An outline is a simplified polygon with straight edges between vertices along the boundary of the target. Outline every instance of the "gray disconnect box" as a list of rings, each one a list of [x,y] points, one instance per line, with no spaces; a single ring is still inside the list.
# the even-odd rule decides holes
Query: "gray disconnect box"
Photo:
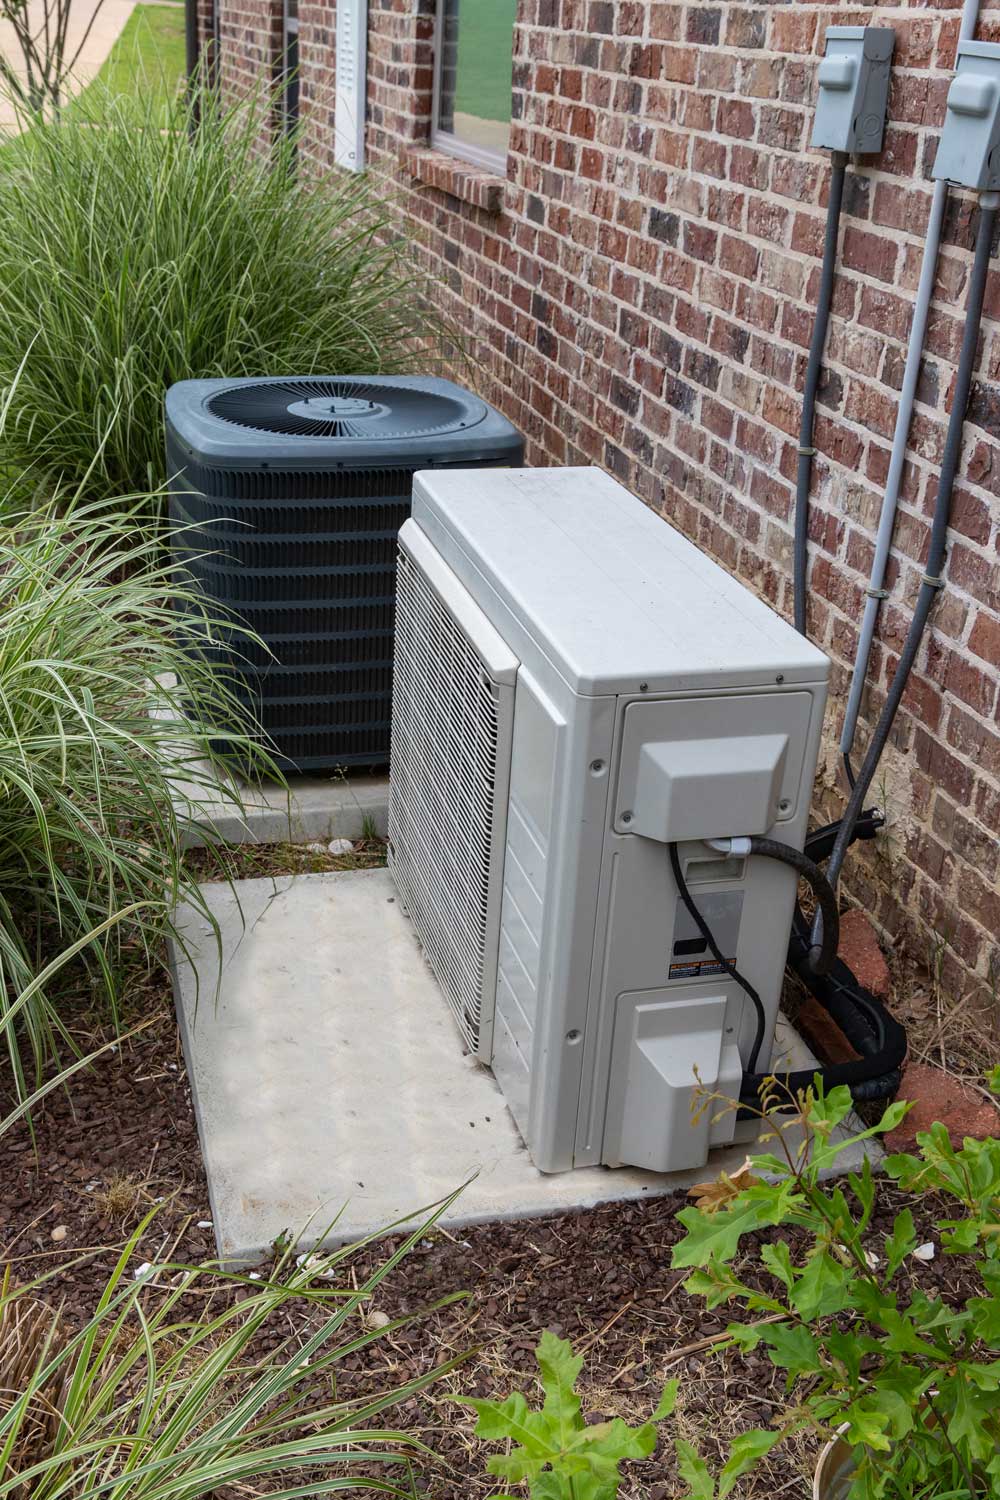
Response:
[[[1000,190],[1000,44],[967,41],[960,44],[957,59],[957,71],[948,93],[946,117],[933,169],[933,177],[979,191]]]
[[[895,38],[894,29],[881,27],[831,26],[826,31],[826,50],[818,70],[818,95],[812,141],[812,147],[848,153],[874,153],[881,150],[887,111],[890,70]]]

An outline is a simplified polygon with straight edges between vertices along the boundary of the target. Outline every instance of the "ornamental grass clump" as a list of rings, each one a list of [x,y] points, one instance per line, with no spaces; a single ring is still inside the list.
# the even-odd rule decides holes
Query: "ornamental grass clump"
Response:
[[[228,109],[195,88],[166,107],[154,88],[126,98],[95,84],[60,118],[36,121],[3,149],[0,186],[0,388],[14,386],[0,454],[0,467],[30,474],[36,483],[83,485],[91,496],[156,491],[164,481],[163,398],[169,384],[186,378],[428,371],[439,357],[443,331],[424,294],[426,281],[394,227],[392,207],[367,175],[323,172],[295,159],[296,139],[266,131],[277,101],[266,94]]]
[[[155,1208],[131,1235],[90,1315],[73,1327],[38,1299],[45,1286],[0,1281],[0,1500],[208,1500],[209,1496],[268,1495],[273,1500],[343,1491],[414,1497],[414,1465],[426,1462],[430,1452],[418,1438],[383,1423],[383,1416],[456,1367],[461,1357],[444,1361],[412,1379],[394,1373],[393,1335],[420,1315],[409,1314],[373,1327],[364,1314],[378,1288],[437,1218],[441,1208],[362,1279],[352,1279],[350,1260],[357,1246],[306,1258],[285,1251],[268,1277],[229,1274],[210,1266],[138,1263],[140,1242],[156,1212]],[[367,1382],[364,1394],[343,1397],[337,1389],[341,1368],[365,1350],[385,1344],[383,1373]],[[447,1306],[464,1294],[444,1296],[424,1312]]]
[[[81,966],[90,978],[83,991],[104,1001],[105,1014],[116,1022],[121,947],[145,948],[151,961],[159,961],[158,940],[171,928],[174,902],[183,897],[204,913],[206,927],[215,927],[196,880],[185,868],[181,848],[196,821],[199,790],[218,792],[220,727],[252,768],[273,769],[251,735],[234,737],[235,706],[224,676],[177,644],[175,605],[200,613],[209,637],[233,630],[173,580],[158,543],[137,515],[143,500],[38,508],[0,525],[0,938],[0,1046],[9,1058],[15,1090],[22,1099],[47,1065],[73,1048],[60,996],[72,990],[79,999]],[[44,976],[54,957],[76,947],[74,963]]]

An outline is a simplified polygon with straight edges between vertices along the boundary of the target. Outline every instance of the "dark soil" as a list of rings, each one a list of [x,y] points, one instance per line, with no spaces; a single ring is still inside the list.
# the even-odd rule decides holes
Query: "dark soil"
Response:
[[[675,1215],[685,1200],[674,1197],[603,1207],[586,1213],[428,1234],[379,1290],[368,1315],[417,1314],[451,1291],[468,1291],[469,1298],[417,1320],[346,1360],[338,1386],[341,1397],[409,1379],[464,1351],[473,1351],[461,1369],[389,1414],[390,1423],[418,1431],[438,1456],[418,1480],[435,1500],[486,1500],[499,1486],[484,1472],[489,1447],[472,1438],[473,1416],[455,1400],[458,1393],[502,1396],[534,1379],[533,1351],[541,1331],[549,1327],[585,1351],[584,1410],[641,1422],[655,1405],[667,1375],[682,1376],[677,1426],[712,1461],[737,1431],[774,1422],[786,1405],[782,1378],[763,1355],[721,1353],[709,1343],[728,1319],[682,1291],[682,1275],[670,1269],[670,1248],[682,1231]],[[122,1243],[152,1205],[160,1205],[137,1250],[139,1261],[205,1261],[214,1254],[207,1193],[188,1084],[164,971],[133,987],[131,1012],[148,1024],[42,1104],[35,1117],[36,1141],[19,1125],[0,1144],[0,1263],[9,1262],[20,1282],[53,1270],[46,1297],[64,1303],[69,1320],[79,1325],[93,1308]],[[806,1444],[773,1455],[736,1493],[745,1496],[805,1495],[815,1449]],[[632,1467],[624,1494],[664,1500],[681,1492],[668,1444],[651,1461]],[[927,1289],[961,1301],[966,1294],[956,1262],[940,1257],[909,1272]],[[362,1279],[387,1251],[385,1241],[356,1254],[346,1275]],[[872,1228],[872,1246],[879,1248],[896,1205],[887,1191],[885,1209]],[[921,1204],[917,1212],[924,1238],[933,1239],[934,1205]],[[298,1334],[305,1335],[318,1314],[304,1307]],[[257,873],[277,873],[259,852]]]
[[[386,865],[385,842],[377,837],[356,842],[351,853],[331,854],[327,845],[321,842],[302,845],[287,843],[267,845],[249,844],[228,846],[211,850],[191,849],[184,858],[187,868],[201,881],[225,879],[237,880],[373,868]]]

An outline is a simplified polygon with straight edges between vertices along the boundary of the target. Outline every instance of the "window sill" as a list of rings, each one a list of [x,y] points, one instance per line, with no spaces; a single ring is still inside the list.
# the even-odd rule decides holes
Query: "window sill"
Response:
[[[499,214],[503,207],[506,179],[448,154],[425,146],[410,146],[401,151],[401,165],[416,179],[489,214]]]

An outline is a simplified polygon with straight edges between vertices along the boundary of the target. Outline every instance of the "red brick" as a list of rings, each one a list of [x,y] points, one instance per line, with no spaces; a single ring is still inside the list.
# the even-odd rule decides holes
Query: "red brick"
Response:
[[[898,258],[898,244],[894,238],[862,230],[850,225],[844,235],[842,258],[845,266],[885,282],[893,282]]]
[[[844,913],[841,918],[840,940],[838,955],[867,991],[886,1001],[891,995],[891,981],[887,964],[869,917],[863,912],[855,908]]]
[[[1000,619],[980,611],[975,621],[969,639],[969,647],[973,652],[996,668],[1000,668]]]
[[[891,1153],[912,1152],[916,1149],[916,1136],[927,1132],[933,1123],[944,1123],[955,1148],[960,1149],[965,1138],[988,1139],[1000,1133],[1000,1111],[995,1105],[951,1075],[934,1066],[913,1061],[907,1064],[898,1097],[912,1102],[912,1107],[900,1125],[883,1137],[885,1149]]]
[[[515,112],[505,180],[428,154],[433,69],[431,0],[377,0],[369,9],[368,152],[436,302],[468,343],[478,387],[526,433],[529,463],[602,463],[780,611],[790,610],[790,527],[805,352],[811,337],[830,172],[828,155],[809,151],[816,57],[828,22],[870,20],[856,7],[704,0],[520,0],[514,63]],[[893,735],[892,783],[909,791],[888,860],[855,845],[844,874],[845,890],[892,934],[924,950],[936,931],[949,933],[941,974],[955,992],[983,984],[1000,834],[1000,673],[1000,332],[1000,271],[991,272],[977,382],[951,513],[946,582]],[[956,45],[957,0],[894,10],[897,39],[889,126],[882,155],[853,164],[817,422],[810,527],[812,631],[833,657],[832,691],[842,697],[851,674],[931,198],[929,171]],[[971,197],[953,194],[902,489],[861,732],[866,732],[896,668],[923,563],[964,316],[973,230]],[[304,167],[329,169],[336,0],[300,0]],[[222,93],[233,97],[270,73],[281,46],[277,0],[220,0]],[[988,10],[978,35],[993,37],[999,24]],[[209,0],[200,0],[203,30],[211,25]],[[821,796],[824,817],[840,805]]]

